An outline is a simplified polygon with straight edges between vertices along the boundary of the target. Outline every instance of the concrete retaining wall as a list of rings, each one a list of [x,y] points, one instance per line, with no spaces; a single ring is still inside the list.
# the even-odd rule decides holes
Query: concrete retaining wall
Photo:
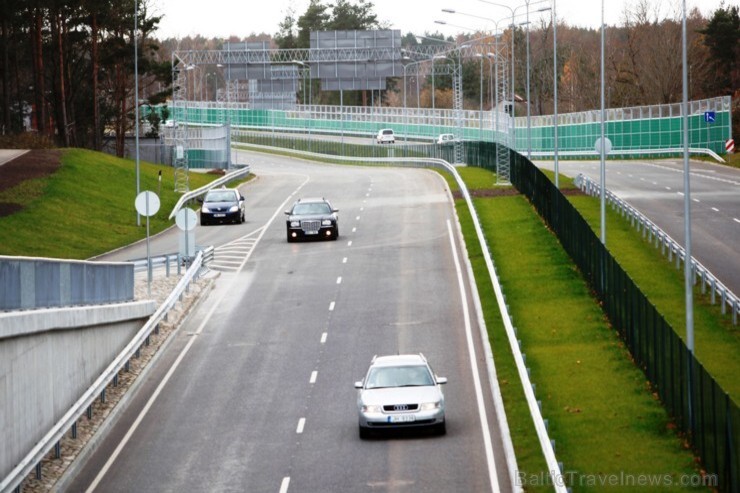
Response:
[[[108,365],[131,340],[157,308],[153,300],[120,304],[33,310],[0,314],[0,431],[3,445],[0,449],[0,477],[5,477],[28,452],[81,396]]]

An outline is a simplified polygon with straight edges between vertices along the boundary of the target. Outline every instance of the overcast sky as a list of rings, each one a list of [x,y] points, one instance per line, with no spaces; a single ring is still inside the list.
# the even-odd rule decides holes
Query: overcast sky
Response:
[[[158,38],[177,37],[200,34],[206,37],[227,37],[231,35],[245,37],[253,33],[275,33],[291,6],[298,17],[304,12],[310,0],[151,0],[155,15],[164,15],[158,34]],[[492,22],[460,14],[453,15],[441,12],[443,8],[454,9],[458,12],[498,20],[512,15],[509,9],[491,5],[478,0],[374,0],[375,11],[380,21],[389,23],[393,29],[400,29],[403,35],[409,32],[419,33],[439,31],[451,36],[469,28],[492,30]],[[573,26],[598,27],[601,19],[601,2],[597,0],[556,0],[558,18]],[[604,14],[607,25],[622,24],[624,9],[633,6],[639,0],[604,0]],[[721,0],[686,0],[687,10],[697,6],[706,17],[720,6]],[[682,0],[648,0],[652,6],[660,6],[663,14],[682,10]],[[499,3],[516,7],[522,5],[517,11],[517,15],[525,12],[525,0],[495,0]],[[530,12],[550,5],[551,0],[531,0]],[[462,27],[436,25],[434,20],[443,20]],[[725,5],[737,5],[738,0],[725,0]],[[550,12],[529,15],[532,21],[536,15],[551,16]]]

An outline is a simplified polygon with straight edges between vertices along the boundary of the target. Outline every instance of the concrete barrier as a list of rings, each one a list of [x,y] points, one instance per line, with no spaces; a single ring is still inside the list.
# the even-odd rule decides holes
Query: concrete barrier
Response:
[[[155,311],[157,306],[153,300],[105,305],[56,308],[0,313],[0,431],[3,437],[3,445],[0,449],[0,477],[6,477],[28,452],[67,411],[93,383],[113,360],[132,339]]]

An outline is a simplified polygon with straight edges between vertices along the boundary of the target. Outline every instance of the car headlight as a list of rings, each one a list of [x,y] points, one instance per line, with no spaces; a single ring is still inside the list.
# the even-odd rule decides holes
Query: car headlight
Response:
[[[235,205],[235,206],[230,207],[229,212],[237,212],[239,209],[239,207]]]
[[[326,219],[322,220],[322,226],[331,226],[332,222],[330,219]]]
[[[363,405],[362,408],[362,412],[365,413],[380,413],[381,411],[381,406],[377,405]]]
[[[205,213],[209,213],[210,211],[208,207],[204,205],[203,204],[201,211]]]
[[[291,221],[289,226],[295,228],[300,227],[300,221]]]
[[[425,411],[429,411],[434,410],[440,408],[440,402],[438,401],[439,402],[434,402],[422,403],[420,407],[420,410]]]

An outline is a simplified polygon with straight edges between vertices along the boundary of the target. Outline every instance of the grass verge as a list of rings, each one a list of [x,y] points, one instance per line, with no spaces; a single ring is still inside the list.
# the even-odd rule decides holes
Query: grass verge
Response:
[[[74,259],[85,259],[134,242],[146,237],[146,220],[143,216],[138,227],[135,208],[136,186],[135,162],[101,153],[79,149],[64,149],[62,156],[62,165],[57,172],[47,177],[26,181],[1,193],[0,200],[19,203],[25,208],[14,214],[0,218],[0,255],[31,256]],[[140,167],[140,189],[158,192],[161,203],[160,211],[150,218],[150,235],[171,227],[172,221],[167,218],[181,194],[174,192],[174,171],[172,167],[141,162]],[[215,179],[216,175],[190,173],[190,185],[193,190]],[[160,170],[162,174],[161,190],[157,179]]]
[[[685,478],[696,478],[698,473],[693,455],[676,433],[667,413],[651,392],[643,373],[635,367],[621,341],[609,325],[580,274],[552,235],[522,195],[474,199],[475,206],[493,256],[531,373],[556,449],[558,460],[563,462],[568,482],[574,491],[631,491],[638,487],[643,491],[669,491],[686,489],[680,483]],[[521,476],[527,491],[549,491],[547,472],[524,400],[506,335],[501,322],[467,209],[462,200],[456,203],[483,305]],[[459,172],[471,189],[487,186],[495,179],[486,170],[460,167]],[[641,487],[640,481],[654,482]]]
[[[606,220],[607,244],[610,252],[674,329],[679,337],[685,340],[686,331],[684,279],[683,267],[677,269],[674,261],[670,261],[661,251],[614,210],[607,208]],[[740,361],[737,357],[740,352],[740,328],[732,324],[731,315],[722,315],[719,305],[711,305],[711,298],[697,287],[694,291],[694,311],[695,355],[735,402],[740,402]],[[600,205],[597,198],[580,195],[569,195],[568,199],[579,211],[596,233],[600,228]]]

